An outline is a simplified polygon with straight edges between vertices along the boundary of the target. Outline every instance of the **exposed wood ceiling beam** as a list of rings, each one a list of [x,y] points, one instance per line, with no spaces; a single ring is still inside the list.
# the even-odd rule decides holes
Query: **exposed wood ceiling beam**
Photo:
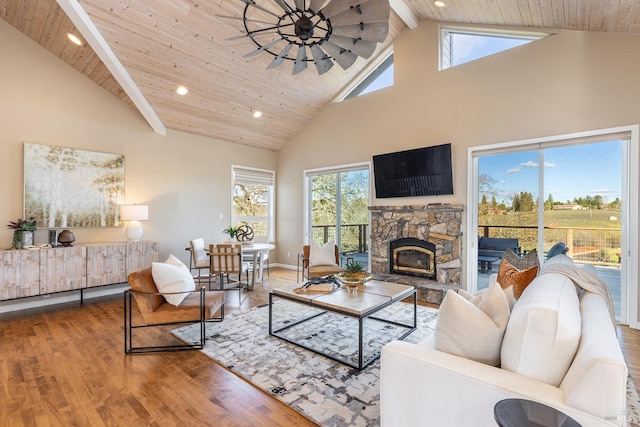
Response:
[[[102,36],[86,12],[80,5],[77,0],[56,0],[59,5],[64,11],[78,30],[89,44],[115,78],[154,131],[161,135],[166,135],[166,127],[149,103]]]
[[[405,0],[390,0],[390,6],[394,11],[404,22],[410,29],[416,28],[419,24],[419,20],[410,8]]]

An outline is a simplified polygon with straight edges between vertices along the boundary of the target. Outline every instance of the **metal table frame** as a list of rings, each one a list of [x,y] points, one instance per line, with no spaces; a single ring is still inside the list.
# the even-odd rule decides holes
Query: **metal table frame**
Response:
[[[313,303],[313,298],[308,302],[284,295],[274,295],[272,291],[269,294],[269,335],[274,336],[283,340],[299,346],[313,352],[356,369],[361,370],[365,368],[380,357],[380,351],[373,352],[375,353],[365,361],[363,355],[363,324],[365,319],[369,318],[398,326],[409,328],[406,332],[396,339],[401,340],[417,329],[417,295],[416,290],[414,287],[411,291],[396,298],[389,298],[389,301],[357,314],[335,308]],[[327,313],[335,313],[358,319],[358,326],[359,330],[358,335],[358,363],[354,364],[350,360],[341,358],[328,354],[304,344],[303,342],[291,339],[278,334],[278,333],[290,328]],[[301,319],[277,329],[273,330],[273,300],[274,296],[289,301],[314,308],[322,309],[323,311]],[[412,296],[413,298],[413,325],[397,322],[376,317],[372,315],[393,304]]]

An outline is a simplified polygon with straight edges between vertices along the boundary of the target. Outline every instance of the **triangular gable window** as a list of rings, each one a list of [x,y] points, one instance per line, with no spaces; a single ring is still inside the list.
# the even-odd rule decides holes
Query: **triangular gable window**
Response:
[[[545,37],[549,35],[548,33],[537,33],[506,31],[469,30],[457,29],[442,29],[441,34],[441,48],[440,69],[442,70],[513,48],[520,46]]]
[[[351,91],[342,99],[344,100],[349,99],[388,87],[393,86],[394,75],[393,72],[393,54],[391,54],[375,69],[365,78]]]

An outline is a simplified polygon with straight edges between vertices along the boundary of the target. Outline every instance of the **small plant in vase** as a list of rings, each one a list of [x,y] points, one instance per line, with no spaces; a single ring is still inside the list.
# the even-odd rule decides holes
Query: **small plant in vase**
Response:
[[[372,277],[368,275],[361,263],[354,261],[348,261],[343,272],[338,275],[339,280],[345,285],[350,292],[357,292],[358,286],[369,280]]]
[[[22,249],[26,245],[33,245],[33,234],[37,227],[37,221],[33,218],[26,220],[20,218],[16,221],[10,221],[7,227],[14,230],[12,246],[13,249]]]
[[[223,233],[228,234],[230,238],[230,240],[236,238],[237,230],[238,232],[238,227],[230,226],[223,230]]]

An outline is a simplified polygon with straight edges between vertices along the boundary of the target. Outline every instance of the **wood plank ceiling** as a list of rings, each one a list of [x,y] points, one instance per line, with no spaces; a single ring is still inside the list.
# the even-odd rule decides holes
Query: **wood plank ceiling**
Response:
[[[81,0],[80,4],[166,128],[277,151],[308,123],[315,114],[358,76],[368,63],[362,57],[346,71],[336,66],[320,77],[312,66],[294,77],[290,60],[277,69],[266,70],[273,57],[264,53],[248,59],[242,57],[256,48],[249,40],[224,40],[242,34],[242,21],[220,18],[215,15],[243,16],[244,3],[238,0]],[[389,37],[379,45],[371,61],[401,32],[407,29],[407,13],[420,20],[555,29],[640,33],[640,0],[445,0],[445,7],[436,7],[432,0],[391,0],[392,7],[403,15],[404,21],[392,10]],[[72,22],[54,0],[0,0],[0,17],[134,109],[134,104],[108,69],[88,44],[78,47],[69,42],[66,35],[69,31],[79,34]],[[185,96],[176,95],[175,90],[178,85],[186,85],[190,92]],[[254,109],[264,112],[260,120],[252,117]]]

